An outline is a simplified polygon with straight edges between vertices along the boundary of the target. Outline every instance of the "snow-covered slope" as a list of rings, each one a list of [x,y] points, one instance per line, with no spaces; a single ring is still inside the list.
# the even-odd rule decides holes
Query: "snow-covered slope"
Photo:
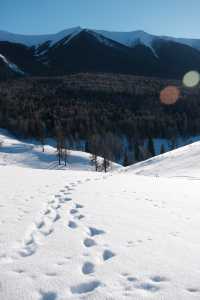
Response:
[[[98,33],[110,39],[129,47],[132,47],[138,44],[139,43],[143,44],[146,46],[151,48],[152,44],[153,41],[155,37],[143,31],[122,32],[117,32],[103,31],[95,31]]]
[[[157,40],[171,41],[187,45],[194,48],[198,50],[200,50],[200,39],[177,38],[165,36],[158,36],[147,33],[143,31],[137,30],[139,31],[125,32],[117,32],[103,31],[99,30],[101,31],[95,31],[106,37],[110,39],[118,42],[126,46],[131,47],[132,47],[138,44],[142,44],[148,47],[153,48],[153,42]]]
[[[56,149],[53,145],[44,145],[45,151],[42,151],[42,146],[34,141],[29,143],[25,141],[21,141],[13,137],[8,131],[1,129],[0,132],[0,166],[17,166],[29,168],[42,169],[59,169],[88,170],[92,171],[94,168],[90,162],[90,154],[80,151],[70,150],[69,152],[67,166],[65,167],[63,161],[60,167],[58,164],[58,161]],[[112,169],[114,170],[122,167],[116,163],[112,163]],[[101,158],[98,159],[101,160]]]
[[[1,54],[0,55],[0,60],[2,60],[10,69],[16,73],[23,75],[25,74],[17,65],[8,61],[6,57]]]
[[[135,174],[144,175],[158,176],[173,177],[178,177],[193,178],[200,179],[200,142],[196,142],[191,144],[161,155],[155,157],[143,162],[134,165],[126,168],[126,172],[134,172]]]
[[[153,176],[139,176],[133,173],[137,170],[134,165],[128,169],[106,174],[77,170],[55,170],[23,168],[7,164],[0,168],[0,299],[11,300],[25,299],[30,300],[107,300],[142,300],[146,299],[161,300],[185,300],[200,299],[199,275],[199,263],[200,241],[199,232],[200,220],[199,181],[190,179],[198,176],[195,164],[199,159],[198,149],[200,145],[197,143],[192,145],[155,158],[151,166],[157,166],[162,160],[162,169],[167,171],[171,159],[170,178],[157,177],[157,172],[152,172]],[[145,173],[145,169],[150,168],[148,162],[136,166]],[[179,170],[184,171],[186,178],[171,178],[179,174]]]

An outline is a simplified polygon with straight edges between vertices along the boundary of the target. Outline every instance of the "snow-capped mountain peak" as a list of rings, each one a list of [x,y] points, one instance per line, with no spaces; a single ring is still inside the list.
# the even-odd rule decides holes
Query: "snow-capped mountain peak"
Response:
[[[74,36],[84,30],[94,34],[103,36],[108,39],[112,40],[126,46],[131,47],[135,46],[137,44],[142,44],[148,47],[152,48],[153,41],[160,39],[168,41],[172,41],[190,46],[196,49],[200,50],[200,40],[198,39],[177,38],[168,36],[159,36],[153,35],[141,30],[132,31],[128,32],[123,32],[100,30],[95,30],[87,28],[85,29],[78,26],[60,31],[54,34],[30,35],[16,34],[5,31],[0,31],[0,41],[6,41],[14,43],[18,43],[23,44],[29,47],[34,46],[38,47],[40,45],[46,42],[50,42],[51,46],[68,36]]]
[[[4,31],[0,31],[0,41],[5,41],[14,43],[18,43],[26,45],[28,47],[36,46],[37,47],[42,44],[48,41],[52,45],[58,42],[67,36],[77,33],[79,33],[82,29],[79,27],[75,27],[73,28],[67,29],[59,32],[55,34],[39,35],[29,35],[15,34],[8,32]]]

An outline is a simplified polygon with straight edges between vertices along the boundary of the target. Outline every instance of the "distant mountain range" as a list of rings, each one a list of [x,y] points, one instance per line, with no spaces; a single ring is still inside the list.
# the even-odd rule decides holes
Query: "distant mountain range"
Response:
[[[180,79],[187,71],[194,70],[200,71],[200,39],[186,39],[152,35],[142,31],[124,32],[115,32],[86,29],[77,27],[62,31],[56,34],[42,35],[23,35],[0,31],[0,79],[9,78],[15,76],[33,75],[34,76],[47,76],[64,75],[68,73],[85,72],[101,72],[130,74]]]

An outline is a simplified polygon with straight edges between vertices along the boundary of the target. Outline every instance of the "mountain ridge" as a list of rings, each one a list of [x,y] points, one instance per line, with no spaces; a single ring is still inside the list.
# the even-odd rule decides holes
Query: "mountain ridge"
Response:
[[[21,35],[0,31],[0,53],[8,61],[15,65],[25,74],[37,76],[54,76],[56,75],[61,76],[69,73],[86,72],[102,72],[126,74],[180,79],[189,71],[193,70],[200,71],[200,40],[190,39],[180,39],[165,37],[151,35],[143,31],[123,32],[117,32],[94,30],[78,27],[74,27],[57,33],[52,35]],[[0,67],[0,73],[4,71]]]
[[[115,31],[99,30],[87,28],[83,28],[79,26],[58,31],[57,33],[49,34],[22,34],[7,32],[9,31],[0,30],[0,41],[6,41],[19,43],[23,44],[27,46],[38,46],[48,41],[52,41],[53,44],[70,34],[79,33],[82,31],[88,31],[103,35],[105,37],[118,42],[127,46],[131,47],[134,42],[138,39],[142,42],[151,43],[155,39],[161,39],[167,41],[172,41],[188,45],[197,49],[200,50],[200,39],[194,38],[182,38],[164,35],[158,35],[150,34],[142,30],[127,31]]]

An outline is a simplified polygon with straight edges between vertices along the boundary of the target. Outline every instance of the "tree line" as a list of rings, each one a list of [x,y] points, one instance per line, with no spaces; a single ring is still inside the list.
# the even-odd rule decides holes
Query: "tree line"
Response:
[[[181,96],[178,102],[172,106],[163,105],[159,100],[160,90],[169,83],[157,79],[137,78],[133,76],[111,75],[102,76],[94,74],[76,75],[57,78],[26,78],[0,83],[0,126],[10,130],[20,137],[36,137],[43,146],[45,138],[52,137],[57,140],[58,156],[67,163],[68,151],[77,148],[82,141],[82,150],[93,154],[92,162],[97,155],[105,158],[105,168],[107,168],[107,162],[112,160],[127,165],[156,155],[153,143],[153,138],[165,138],[174,141],[179,137],[195,136],[200,134],[200,90],[186,91],[181,87]],[[163,153],[166,149],[162,146],[159,153]],[[144,147],[144,141],[148,142]]]

